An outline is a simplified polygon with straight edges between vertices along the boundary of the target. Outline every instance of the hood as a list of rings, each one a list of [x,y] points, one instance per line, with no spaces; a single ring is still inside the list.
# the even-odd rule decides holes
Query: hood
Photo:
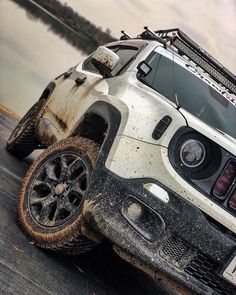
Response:
[[[185,118],[188,126],[196,130],[200,133],[204,135],[208,138],[215,142],[229,152],[236,156],[236,139],[221,131],[212,127],[212,126],[208,125],[198,118],[187,111],[181,108],[180,107],[179,111]]]

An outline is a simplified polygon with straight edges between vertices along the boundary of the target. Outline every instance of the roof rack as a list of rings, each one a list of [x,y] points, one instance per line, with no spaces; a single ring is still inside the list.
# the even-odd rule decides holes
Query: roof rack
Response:
[[[207,72],[213,79],[222,85],[231,93],[236,94],[236,76],[231,72],[227,69],[206,51],[202,48],[178,28],[163,30],[151,31],[148,27],[144,27],[145,31],[138,36],[138,38],[149,39],[155,39],[163,44],[173,46],[177,49],[179,54],[185,55],[192,61],[197,65]]]
[[[151,39],[156,40],[161,43],[166,47],[166,41],[164,40],[160,37],[153,31],[151,30],[146,26],[145,25],[144,30],[146,30],[136,37],[143,39]]]
[[[133,38],[123,30],[121,31],[122,35],[120,38],[120,40],[127,40]]]

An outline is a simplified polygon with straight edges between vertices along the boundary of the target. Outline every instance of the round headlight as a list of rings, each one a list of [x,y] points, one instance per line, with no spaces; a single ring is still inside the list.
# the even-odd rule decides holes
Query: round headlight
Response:
[[[182,163],[186,166],[192,168],[200,166],[204,160],[206,156],[206,151],[204,146],[200,141],[193,139],[189,139],[182,144],[180,150],[180,158]]]

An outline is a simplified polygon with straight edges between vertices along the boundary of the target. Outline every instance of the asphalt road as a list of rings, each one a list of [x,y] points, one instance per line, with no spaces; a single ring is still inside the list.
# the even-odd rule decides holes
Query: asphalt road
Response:
[[[8,153],[5,149],[6,140],[17,123],[17,119],[0,109],[0,294],[41,295],[47,294],[60,295],[72,295],[76,294],[81,295],[134,295],[152,295],[156,294],[160,295],[169,294],[159,284],[159,283],[119,258],[112,250],[111,246],[106,244],[100,245],[90,253],[79,256],[70,257],[62,256],[50,253],[38,248],[34,245],[30,243],[21,231],[17,223],[16,212],[16,205],[17,195],[20,188],[23,177],[29,166],[37,155],[30,156],[24,160],[20,160]]]

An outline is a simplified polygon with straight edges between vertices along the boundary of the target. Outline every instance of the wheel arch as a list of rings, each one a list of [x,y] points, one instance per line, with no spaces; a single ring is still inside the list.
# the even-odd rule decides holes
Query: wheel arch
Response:
[[[76,127],[70,135],[71,136],[76,136],[85,137],[90,139],[94,141],[100,145],[103,151],[103,159],[106,159],[119,128],[121,121],[121,114],[119,110],[110,104],[102,101],[98,101],[91,105],[88,109],[84,114]]]
[[[46,87],[42,93],[39,99],[40,100],[45,100],[45,101],[50,97],[56,86],[56,83],[54,82],[50,82]]]

